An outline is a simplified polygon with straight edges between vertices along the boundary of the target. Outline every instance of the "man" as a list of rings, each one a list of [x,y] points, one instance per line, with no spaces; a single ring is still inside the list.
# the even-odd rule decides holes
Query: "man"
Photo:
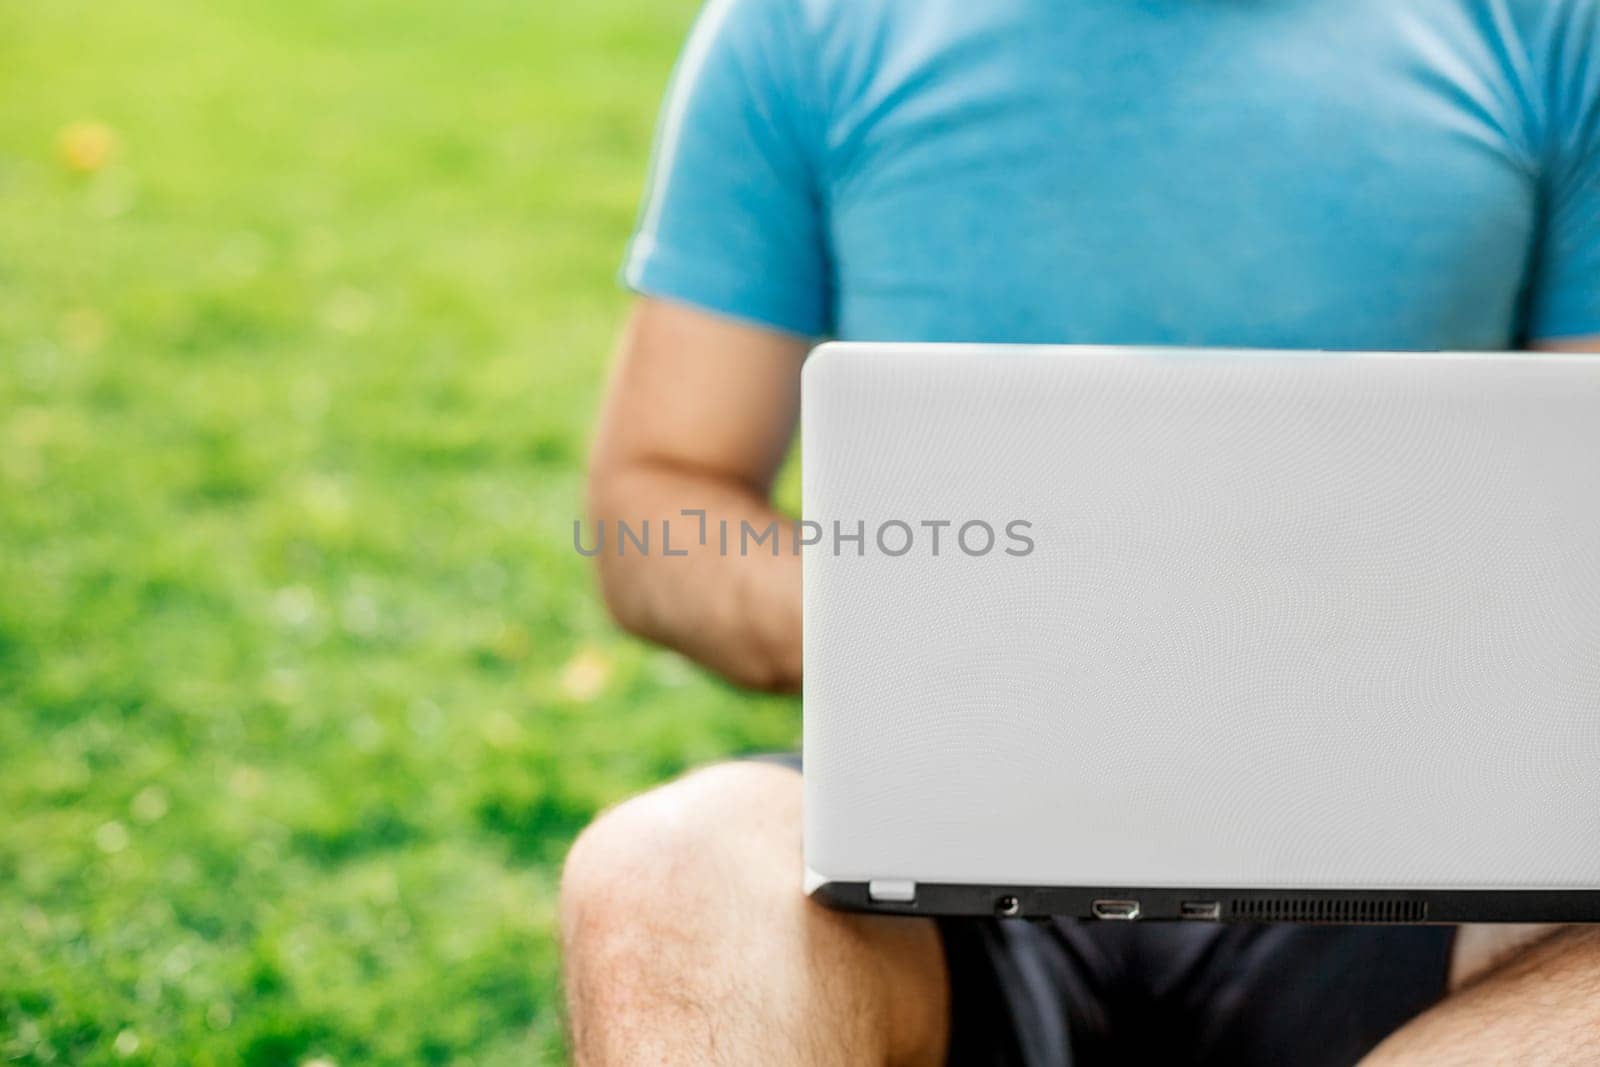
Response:
[[[801,360],[814,338],[1404,349],[1595,348],[1600,331],[1600,0],[711,0],[687,43],[662,120],[653,179],[625,278],[641,296],[629,321],[591,464],[593,516],[634,522],[703,507],[711,521],[770,523],[769,487],[794,431]],[[826,912],[800,894],[800,777],[795,767],[753,761],[704,770],[607,812],[574,845],[564,878],[562,916],[573,1041],[580,1064],[1329,1063],[1600,1063],[1600,939],[1576,930],[1037,924],[863,917]],[[601,554],[604,595],[621,624],[752,688],[794,689],[801,679],[799,564],[791,555],[719,556],[714,537],[682,557]]]

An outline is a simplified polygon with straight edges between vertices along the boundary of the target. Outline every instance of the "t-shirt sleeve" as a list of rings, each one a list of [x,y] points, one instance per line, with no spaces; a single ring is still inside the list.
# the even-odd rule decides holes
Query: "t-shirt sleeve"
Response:
[[[1553,339],[1600,335],[1600,1],[1555,6],[1568,14],[1549,40],[1545,78],[1546,121],[1543,178],[1544,225],[1534,270],[1528,325],[1530,339]]]
[[[645,203],[623,267],[623,282],[637,292],[676,300],[806,337],[823,336],[831,326],[831,287],[817,179],[822,117],[800,18],[789,0],[709,0],[696,22],[673,75],[660,122]]]

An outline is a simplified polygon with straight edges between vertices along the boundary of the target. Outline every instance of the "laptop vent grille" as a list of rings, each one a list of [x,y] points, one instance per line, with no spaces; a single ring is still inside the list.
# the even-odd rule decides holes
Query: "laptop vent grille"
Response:
[[[1388,898],[1325,898],[1305,899],[1283,898],[1235,898],[1230,901],[1230,916],[1236,920],[1350,924],[1369,923],[1404,923],[1425,921],[1428,909],[1426,901]]]

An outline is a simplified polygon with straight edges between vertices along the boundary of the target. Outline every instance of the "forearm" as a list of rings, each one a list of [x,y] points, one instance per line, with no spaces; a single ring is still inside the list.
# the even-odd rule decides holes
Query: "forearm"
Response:
[[[744,687],[786,691],[798,688],[801,674],[801,569],[789,520],[780,516],[758,492],[715,476],[658,465],[635,464],[598,475],[592,484],[590,550],[603,521],[606,535],[596,559],[607,604],[619,623],[631,632],[681,652]],[[638,534],[647,520],[651,538],[647,552],[620,537],[619,521]],[[776,523],[777,547],[769,538],[758,545],[741,535],[745,526],[764,535]]]
[[[1538,1064],[1562,1067],[1600,1063],[1600,928],[1570,926],[1534,944],[1503,964],[1489,971],[1400,1030],[1363,1061],[1363,1067],[1389,1067],[1418,1064],[1441,1067]]]

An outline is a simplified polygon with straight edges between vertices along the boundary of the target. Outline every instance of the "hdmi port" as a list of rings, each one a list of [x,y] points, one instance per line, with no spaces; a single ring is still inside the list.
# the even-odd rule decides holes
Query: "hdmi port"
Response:
[[[1100,899],[1092,902],[1091,909],[1093,915],[1098,919],[1111,920],[1134,920],[1140,915],[1140,906],[1137,900]]]

